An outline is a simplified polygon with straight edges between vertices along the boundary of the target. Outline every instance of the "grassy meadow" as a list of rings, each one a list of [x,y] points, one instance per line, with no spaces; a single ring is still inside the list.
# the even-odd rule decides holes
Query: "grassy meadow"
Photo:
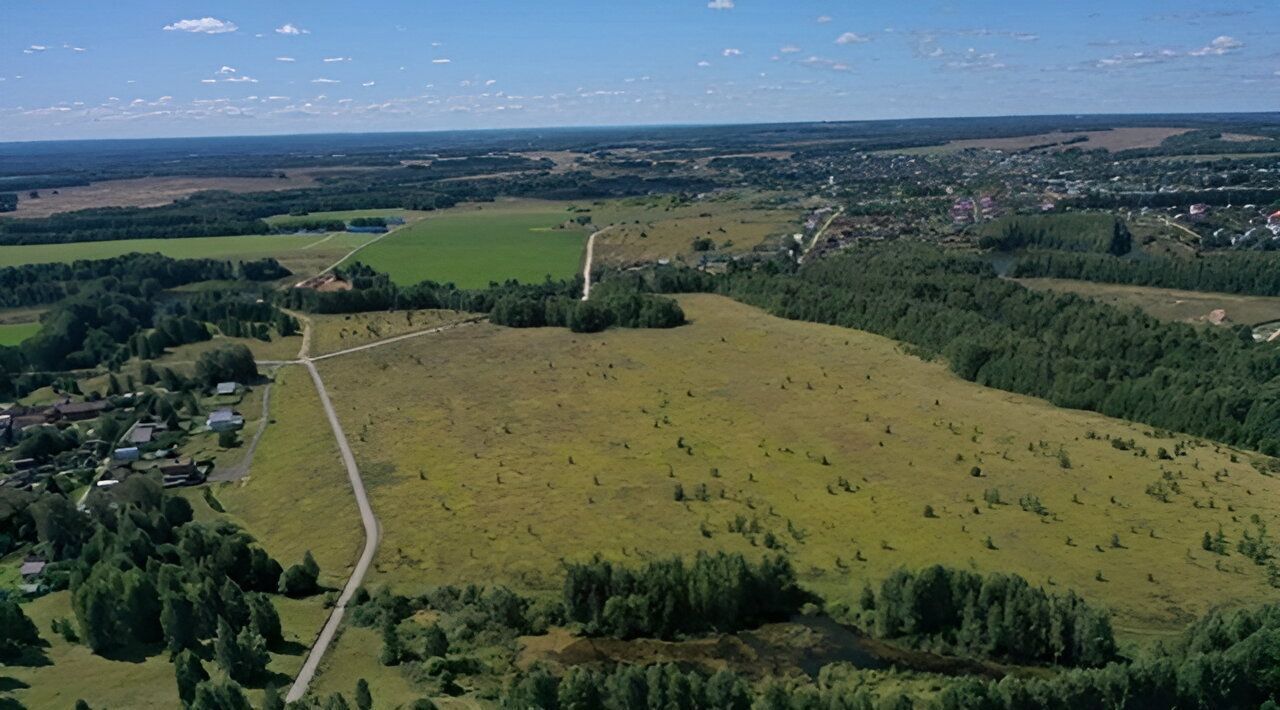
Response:
[[[580,269],[587,235],[586,229],[578,226],[564,227],[565,222],[573,217],[562,203],[530,201],[502,201],[461,206],[431,214],[426,218],[399,230],[352,258],[390,275],[397,284],[413,284],[426,280],[453,282],[463,288],[485,287],[492,281],[515,279],[524,282],[542,282],[548,275],[555,279],[570,278]]]
[[[387,338],[455,323],[476,316],[470,312],[426,309],[388,312],[370,312],[347,314],[313,314],[308,317],[311,323],[310,355],[314,356],[327,354],[379,341]]]
[[[1120,307],[1136,307],[1161,320],[1197,323],[1207,323],[1210,312],[1216,309],[1226,310],[1229,325],[1251,325],[1280,320],[1280,297],[1270,297],[1191,291],[1119,284],[1110,284],[1051,278],[1017,279],[1023,285],[1033,289],[1075,294]]]
[[[314,212],[299,216],[289,215],[278,215],[266,218],[264,221],[273,226],[288,226],[294,224],[300,224],[313,223],[318,220],[340,220],[346,222],[357,218],[370,217],[400,217],[408,221],[415,221],[424,217],[429,213],[421,211],[408,210],[396,208],[386,209],[368,209],[329,211]]]
[[[616,225],[596,238],[595,257],[602,264],[620,266],[666,259],[696,262],[697,253],[693,249],[694,238],[710,238],[719,252],[732,254],[748,252],[771,238],[800,232],[804,216],[801,210],[773,208],[757,196],[732,194],[702,200],[683,201],[671,196],[638,197],[583,206],[590,214],[596,227]]]
[[[1018,572],[1038,584],[1070,588],[1113,610],[1120,633],[1130,639],[1176,629],[1211,607],[1273,599],[1264,570],[1233,550],[1226,557],[1200,549],[1202,534],[1222,529],[1231,545],[1280,503],[1280,483],[1255,471],[1247,454],[960,381],[941,364],[918,361],[887,339],[857,331],[778,319],[718,296],[682,297],[691,324],[670,331],[616,330],[585,336],[558,329],[505,329],[486,324],[395,344],[319,364],[368,485],[385,535],[369,582],[411,590],[436,584],[502,582],[524,590],[558,590],[562,561],[601,555],[632,564],[708,548],[759,554],[771,547],[790,556],[806,585],[833,600],[852,600],[860,588],[898,568],[940,562],[976,570]]]
[[[19,344],[39,331],[41,324],[37,322],[30,322],[28,323],[16,323],[0,324],[0,346],[10,346]]]
[[[274,257],[297,274],[306,275],[318,272],[344,256],[349,252],[379,236],[375,234],[332,233],[332,234],[231,236],[163,239],[142,239],[56,244],[0,246],[0,267],[26,264],[67,262],[109,258],[134,252],[159,253],[175,258],[204,258],[234,260],[249,260]]]

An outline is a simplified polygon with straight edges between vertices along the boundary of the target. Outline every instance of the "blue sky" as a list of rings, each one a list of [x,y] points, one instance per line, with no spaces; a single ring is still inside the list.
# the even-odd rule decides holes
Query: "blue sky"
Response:
[[[669,123],[716,123],[1053,113],[1256,111],[1280,109],[1280,1],[1147,0],[846,2],[795,0],[363,0],[359,3],[286,0],[243,2],[131,0],[124,2],[33,0],[7,4],[0,32],[0,140],[252,134]]]

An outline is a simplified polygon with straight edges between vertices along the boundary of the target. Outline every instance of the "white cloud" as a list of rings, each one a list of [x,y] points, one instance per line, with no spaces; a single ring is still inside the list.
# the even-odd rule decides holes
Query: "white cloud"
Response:
[[[229,66],[223,65],[216,73],[221,75],[234,74],[238,71],[234,68]]]
[[[1189,56],[1218,56],[1230,53],[1243,47],[1244,43],[1230,36],[1223,35],[1216,38],[1206,46],[1189,52]]]
[[[833,18],[826,15],[822,15],[817,18],[817,22],[820,24],[825,24],[831,22]]]
[[[310,34],[310,30],[302,29],[291,23],[287,23],[274,30],[278,34],[292,36],[297,36],[306,34]]]
[[[491,86],[497,83],[495,79],[489,79],[484,82],[485,87],[486,86]]]
[[[1010,36],[1017,41],[1030,42],[1036,41],[1039,39],[1039,35],[1025,32],[1015,32]]]
[[[994,70],[1003,69],[1008,66],[999,60],[994,52],[979,52],[973,48],[969,48],[964,54],[945,63],[946,68],[962,70]]]
[[[698,68],[699,67],[703,67],[703,68],[712,66],[710,62],[705,60],[702,60],[697,63]]]
[[[786,45],[781,48],[779,52],[786,54],[794,53],[798,53],[802,51],[800,47],[793,45]]]
[[[295,58],[286,56],[279,56],[274,59],[280,62],[296,62]]]
[[[347,62],[351,61],[351,57],[327,57],[323,59],[323,62],[328,63],[343,62]]]
[[[432,64],[450,64],[451,60],[447,58],[438,58],[432,60]]]
[[[216,84],[218,80],[214,79],[203,79],[202,78],[201,83],[206,84]]]
[[[363,82],[362,85],[364,87],[371,87],[375,85],[377,83],[374,81]]]
[[[718,10],[729,10],[734,9],[735,5],[734,0],[710,0],[707,6],[709,9]]]
[[[815,56],[810,56],[798,63],[809,68],[824,69],[840,72],[848,72],[853,70],[848,64],[831,59]]]
[[[30,49],[35,52],[42,52],[46,50],[48,46],[42,45],[38,45],[34,44],[30,45]]]
[[[242,75],[243,76],[234,76],[223,79],[224,82],[237,83],[258,83],[258,80],[251,77]]]
[[[162,28],[167,31],[181,31],[194,33],[217,34],[234,32],[239,28],[235,23],[211,17],[206,17],[198,19],[187,19],[178,21]]]
[[[327,78],[316,78],[318,79],[313,79],[311,83],[324,84],[333,84],[340,83],[340,80],[336,80]]]
[[[866,43],[871,41],[870,37],[865,36],[852,32],[845,32],[836,39],[836,43],[842,45]]]
[[[740,56],[744,53],[740,49],[734,48],[727,48],[723,50],[722,55],[725,57],[733,57]]]

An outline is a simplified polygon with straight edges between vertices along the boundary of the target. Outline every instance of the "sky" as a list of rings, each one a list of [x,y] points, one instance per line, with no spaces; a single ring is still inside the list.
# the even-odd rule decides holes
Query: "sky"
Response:
[[[1030,114],[1280,111],[1280,0],[964,0],[842,0],[360,0],[191,1],[187,0],[28,0],[6,3],[0,31],[0,141],[60,139],[430,130],[515,127],[733,123]]]

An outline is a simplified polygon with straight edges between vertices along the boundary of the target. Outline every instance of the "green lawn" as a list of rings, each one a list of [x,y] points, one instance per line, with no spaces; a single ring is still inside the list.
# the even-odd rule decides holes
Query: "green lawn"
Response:
[[[7,346],[18,344],[37,333],[40,328],[40,323],[36,322],[24,323],[0,324],[0,345]]]
[[[385,238],[352,258],[389,274],[396,283],[413,284],[425,280],[454,283],[463,288],[485,287],[491,281],[514,279],[524,282],[540,282],[548,275],[555,279],[572,277],[580,267],[587,234],[586,228],[560,228],[572,216],[563,204],[523,201],[460,207],[436,213]]]

